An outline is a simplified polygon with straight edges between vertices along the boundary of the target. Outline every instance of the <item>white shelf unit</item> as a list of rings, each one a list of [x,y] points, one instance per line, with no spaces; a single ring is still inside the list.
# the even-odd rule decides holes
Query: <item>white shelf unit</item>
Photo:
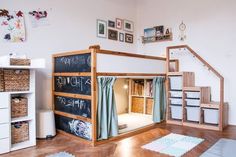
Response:
[[[30,87],[29,91],[20,91],[4,92],[0,92],[0,146],[0,154],[6,153],[17,150],[33,146],[37,145],[36,144],[36,116],[35,87],[35,79],[36,71],[34,71],[38,68],[43,68],[45,67],[45,63],[44,59],[31,60],[31,66],[10,66],[9,59],[8,57],[0,57],[0,69],[29,69],[30,71]],[[25,121],[29,122],[29,139],[30,140],[19,143],[13,144],[11,142],[11,124],[17,122],[25,122]],[[22,96],[27,97],[28,101],[28,115],[24,117],[15,118],[11,118],[11,98],[15,96]]]

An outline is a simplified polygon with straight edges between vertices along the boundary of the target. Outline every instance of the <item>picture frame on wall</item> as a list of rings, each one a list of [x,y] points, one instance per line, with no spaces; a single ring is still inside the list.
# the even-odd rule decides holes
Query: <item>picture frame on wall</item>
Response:
[[[133,43],[133,34],[125,33],[125,42],[128,43]]]
[[[119,18],[116,18],[116,28],[121,30],[123,25],[123,20]]]
[[[108,20],[108,27],[113,28],[115,28],[115,21]]]
[[[112,40],[116,40],[117,42],[118,38],[118,31],[110,29],[108,29],[108,39]]]
[[[103,20],[97,19],[97,37],[102,38],[106,38],[107,36],[107,22]]]
[[[121,33],[120,31],[119,36],[119,40],[120,42],[124,42],[124,33]]]
[[[134,30],[134,26],[133,22],[128,20],[124,20],[123,25],[124,30],[128,32],[133,32]]]

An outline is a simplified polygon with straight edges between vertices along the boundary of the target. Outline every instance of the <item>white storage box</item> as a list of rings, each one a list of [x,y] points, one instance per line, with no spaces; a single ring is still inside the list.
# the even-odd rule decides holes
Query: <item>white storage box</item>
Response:
[[[200,106],[200,99],[185,99],[187,106]]]
[[[193,98],[200,99],[200,92],[184,92],[186,93],[186,97],[189,98]]]
[[[219,122],[219,110],[217,109],[211,109],[203,108],[204,114],[204,123],[214,124],[218,124]]]
[[[171,76],[169,77],[170,81],[170,89],[173,90],[182,90],[182,76]]]
[[[200,120],[200,107],[185,107],[187,111],[187,120],[190,121],[199,122]]]
[[[182,98],[182,91],[169,91],[170,93],[170,97],[178,98]]]
[[[182,105],[182,98],[170,98],[169,97],[171,104]]]
[[[171,110],[171,118],[174,119],[182,119],[182,106],[174,106],[172,105],[170,106]]]

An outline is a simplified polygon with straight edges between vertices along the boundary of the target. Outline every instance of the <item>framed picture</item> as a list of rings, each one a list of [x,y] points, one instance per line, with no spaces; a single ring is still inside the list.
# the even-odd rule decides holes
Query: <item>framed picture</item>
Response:
[[[122,29],[123,21],[122,19],[116,18],[116,28],[118,29]]]
[[[145,29],[144,30],[144,37],[152,37],[156,36],[156,32],[155,28],[147,28]]]
[[[125,33],[125,42],[128,43],[133,43],[133,35],[128,33]]]
[[[118,31],[110,29],[108,29],[108,39],[114,40],[118,40]]]
[[[108,27],[115,28],[115,22],[110,20],[108,20]]]
[[[103,20],[97,19],[97,37],[104,38],[108,37],[107,36],[107,22]]]
[[[133,32],[134,28],[134,26],[133,22],[128,20],[124,20],[124,26],[123,26],[125,31],[132,32]]]
[[[161,26],[157,26],[155,27],[156,31],[156,36],[163,36],[164,34],[164,26],[162,24]]]
[[[120,42],[124,42],[124,33],[121,33],[120,31],[119,36],[119,40]]]

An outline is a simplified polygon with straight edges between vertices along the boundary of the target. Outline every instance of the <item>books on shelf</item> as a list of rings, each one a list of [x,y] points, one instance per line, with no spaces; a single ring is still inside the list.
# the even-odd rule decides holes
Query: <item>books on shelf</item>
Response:
[[[144,86],[144,81],[142,80],[134,80],[132,84],[132,95],[140,96],[144,96],[151,97],[153,96],[152,83],[152,81],[147,81],[145,85]]]
[[[152,84],[153,86],[152,81],[148,81],[146,82],[145,91],[145,95],[149,97],[153,97],[153,88]]]

